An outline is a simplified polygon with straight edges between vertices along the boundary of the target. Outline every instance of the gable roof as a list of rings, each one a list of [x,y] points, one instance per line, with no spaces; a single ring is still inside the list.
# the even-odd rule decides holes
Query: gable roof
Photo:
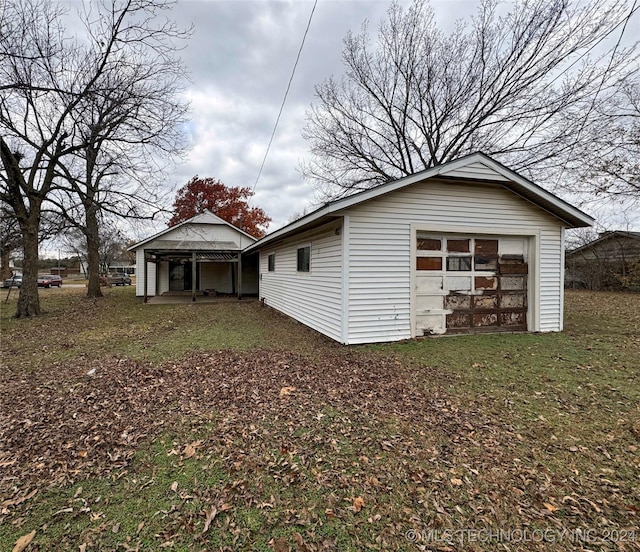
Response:
[[[608,240],[616,238],[629,238],[633,240],[638,240],[640,243],[640,232],[624,231],[605,231],[592,241],[585,244],[570,251],[567,251],[566,255],[569,256],[589,249]]]
[[[133,251],[144,245],[181,227],[188,224],[210,224],[225,225],[229,227],[255,242],[257,238],[240,229],[216,215],[209,210],[204,210],[203,212],[198,214],[193,217],[175,225],[167,228],[131,246],[126,250]]]
[[[311,213],[264,237],[248,247],[245,251],[255,250],[277,239],[283,238],[304,228],[313,226],[332,215],[335,216],[338,212],[419,182],[436,177],[463,179],[484,180],[498,183],[519,196],[559,219],[570,228],[591,226],[595,221],[592,217],[481,152],[477,152],[438,166],[430,168],[406,177],[327,203]]]

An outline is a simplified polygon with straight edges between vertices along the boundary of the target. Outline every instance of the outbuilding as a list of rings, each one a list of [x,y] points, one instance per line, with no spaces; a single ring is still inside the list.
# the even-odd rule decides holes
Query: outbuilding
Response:
[[[236,295],[239,299],[243,295],[258,294],[258,276],[257,255],[242,255],[242,250],[257,241],[254,237],[225,221],[208,210],[133,245],[128,250],[136,252],[136,295],[145,298],[169,293],[191,294],[193,301],[199,294]]]
[[[394,341],[426,335],[496,331],[562,331],[563,324],[564,229],[590,226],[595,221],[588,215],[482,153],[477,153],[330,203],[246,247],[245,253],[259,253],[259,296],[263,302],[343,344],[356,344]]]

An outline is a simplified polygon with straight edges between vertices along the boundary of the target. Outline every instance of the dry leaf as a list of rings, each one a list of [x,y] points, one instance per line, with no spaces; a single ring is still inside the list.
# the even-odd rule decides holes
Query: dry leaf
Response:
[[[544,503],[544,507],[551,512],[554,512],[558,510],[559,508],[549,503]]]
[[[291,394],[297,390],[296,387],[290,386],[286,386],[281,388],[279,395],[281,397],[287,396]]]
[[[88,544],[84,543],[79,546],[79,552],[86,552],[87,545]]]
[[[464,483],[463,482],[461,479],[457,478],[453,478],[449,480],[451,481],[451,483],[456,486],[460,486]]]
[[[353,507],[355,511],[356,512],[360,512],[364,506],[365,505],[364,500],[362,497],[358,497],[353,500]]]
[[[213,505],[209,510],[205,512],[206,517],[204,527],[202,531],[202,535],[203,534],[207,532],[209,528],[211,523],[216,516],[218,512],[217,508]]]
[[[12,552],[22,552],[32,541],[36,534],[36,530],[33,530],[32,532],[19,538],[16,542]]]
[[[193,442],[186,445],[185,446],[182,452],[182,454],[185,458],[189,458],[193,457],[196,453],[196,449],[202,444],[202,441],[198,440]]]
[[[143,521],[139,523],[136,530],[136,535],[139,534],[143,527],[144,527],[145,523],[144,521]]]
[[[285,538],[281,537],[276,540],[271,539],[270,544],[275,552],[290,552],[290,548]]]
[[[176,492],[178,488],[178,482],[176,481],[174,481],[171,485],[170,487],[171,491]]]
[[[77,454],[82,458],[86,458],[88,453],[87,452],[86,450],[81,450],[80,452],[79,450]]]

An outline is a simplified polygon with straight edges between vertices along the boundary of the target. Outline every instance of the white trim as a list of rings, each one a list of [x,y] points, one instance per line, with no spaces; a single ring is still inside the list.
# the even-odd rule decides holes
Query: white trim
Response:
[[[565,254],[566,256],[565,247],[565,229],[564,226],[561,230],[561,240],[560,246],[561,246],[560,287],[559,285],[560,299],[559,330],[563,332],[564,326],[564,312],[565,278]]]
[[[528,331],[540,331],[541,324],[540,315],[541,300],[540,293],[540,281],[541,249],[540,245],[541,241],[541,231],[537,230],[534,234],[530,236],[530,259],[534,260],[533,267],[531,261],[529,264],[529,273],[530,277],[529,282],[529,293],[528,300],[529,304],[528,315]]]
[[[349,215],[343,216],[342,235],[342,296],[342,344],[348,344],[349,328],[349,300],[350,290],[349,286],[350,252],[350,224]]]

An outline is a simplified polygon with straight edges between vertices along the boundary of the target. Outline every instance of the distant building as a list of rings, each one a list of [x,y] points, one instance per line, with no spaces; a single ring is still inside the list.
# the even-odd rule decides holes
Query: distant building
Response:
[[[598,238],[573,250],[566,253],[566,274],[565,283],[566,287],[577,288],[610,290],[623,289],[633,289],[640,290],[640,232],[616,231],[609,231],[600,234]]]

